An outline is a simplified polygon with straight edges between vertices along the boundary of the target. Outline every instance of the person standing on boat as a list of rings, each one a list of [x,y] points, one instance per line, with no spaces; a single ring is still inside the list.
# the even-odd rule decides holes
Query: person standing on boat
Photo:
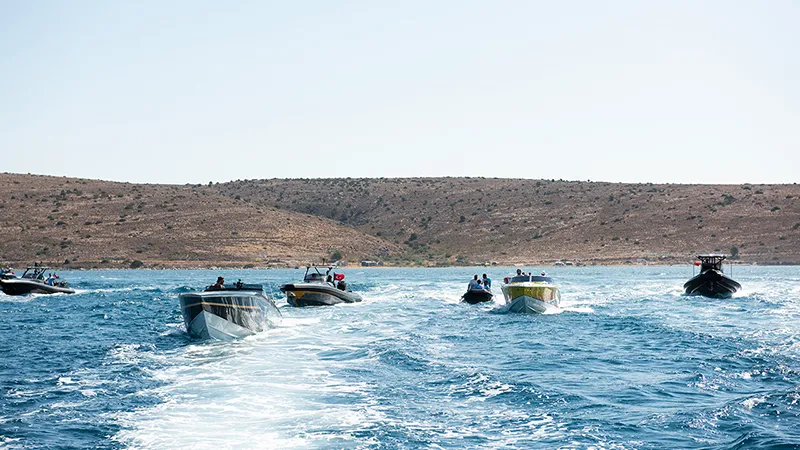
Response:
[[[483,285],[486,290],[491,290],[491,286],[492,280],[484,273],[482,276]]]

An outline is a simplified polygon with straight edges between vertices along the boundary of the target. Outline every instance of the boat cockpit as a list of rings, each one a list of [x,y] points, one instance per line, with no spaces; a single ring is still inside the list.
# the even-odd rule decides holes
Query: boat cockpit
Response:
[[[221,288],[215,287],[213,284],[205,289],[206,292],[215,291],[257,291],[262,292],[264,289],[263,285],[259,284],[245,284],[240,280],[230,285],[226,285]]]

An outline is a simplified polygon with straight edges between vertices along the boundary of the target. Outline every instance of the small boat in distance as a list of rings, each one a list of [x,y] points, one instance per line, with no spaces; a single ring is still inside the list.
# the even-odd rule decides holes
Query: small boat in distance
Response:
[[[187,332],[193,337],[226,340],[245,337],[267,329],[280,322],[282,316],[275,304],[266,294],[261,284],[245,284],[239,281],[230,286],[217,287],[211,286],[200,292],[188,292],[179,295],[180,306]]]
[[[35,293],[44,294],[64,293],[69,294],[75,293],[74,289],[70,288],[67,282],[52,274],[45,277],[46,272],[51,268],[47,266],[37,265],[27,267],[22,276],[18,278],[13,276],[13,272],[5,271],[0,279],[0,288],[6,295],[26,295]]]
[[[521,274],[504,280],[505,284],[501,286],[509,312],[545,314],[560,312],[560,303],[561,297],[559,288],[552,279],[544,274],[539,276]]]
[[[462,301],[470,304],[474,304],[491,301],[493,297],[492,292],[486,289],[481,288],[479,289],[468,289],[467,292],[462,295]]]
[[[336,265],[324,266],[311,265],[306,267],[306,271],[302,283],[288,283],[281,286],[280,290],[286,294],[288,303],[295,307],[332,305],[343,303],[351,303],[363,301],[361,296],[347,289],[347,285],[344,281],[344,273],[335,273]],[[335,280],[337,284],[333,285]]]
[[[714,298],[728,298],[741,289],[741,284],[723,274],[722,263],[727,257],[727,255],[721,254],[703,254],[696,257],[701,261],[694,264],[700,266],[700,273],[689,280],[684,285],[686,295],[699,295]]]

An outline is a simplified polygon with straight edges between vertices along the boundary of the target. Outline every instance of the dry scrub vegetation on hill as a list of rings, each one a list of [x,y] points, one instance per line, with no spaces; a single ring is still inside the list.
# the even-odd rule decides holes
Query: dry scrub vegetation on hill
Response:
[[[219,265],[289,266],[320,261],[334,252],[376,258],[389,258],[401,251],[400,247],[327,219],[255,205],[194,186],[148,185],[30,175],[0,174],[0,265],[7,263],[20,266],[37,260],[69,267],[128,267],[134,261],[140,260],[147,266],[193,267]]]
[[[453,262],[496,261],[503,263],[545,263],[560,260],[603,263],[650,262],[682,262],[691,260],[696,252],[739,252],[739,258],[747,262],[768,263],[800,263],[800,187],[794,185],[669,185],[470,178],[419,178],[415,179],[335,179],[238,181],[214,185],[214,190],[224,195],[246,199],[254,204],[322,216],[409,248],[409,259],[419,261]]]
[[[736,252],[743,262],[800,264],[800,188],[796,185],[667,185],[468,178],[257,180],[204,185],[149,185],[30,175],[0,174],[0,262],[20,265],[36,260],[85,267],[126,267],[138,259],[147,266],[290,266],[342,255],[347,260],[374,259],[393,264],[467,264],[486,261],[533,264],[567,260],[585,263],[686,262],[697,252]]]

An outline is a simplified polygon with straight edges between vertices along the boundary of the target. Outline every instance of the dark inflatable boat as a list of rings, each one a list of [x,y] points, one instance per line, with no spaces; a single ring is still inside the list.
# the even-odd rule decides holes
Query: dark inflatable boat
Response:
[[[741,289],[741,284],[723,274],[722,261],[726,259],[727,255],[716,254],[696,255],[700,262],[700,273],[692,278],[684,284],[685,293],[688,295],[699,295],[714,298],[728,298]]]
[[[288,283],[281,286],[280,290],[286,294],[288,303],[295,307],[333,305],[341,303],[353,303],[362,301],[361,296],[349,290],[344,280],[344,274],[334,272],[337,266],[320,266],[312,265],[306,267],[303,283]]]
[[[469,289],[466,293],[462,295],[462,301],[470,304],[474,304],[491,301],[493,297],[491,291],[484,289]]]

